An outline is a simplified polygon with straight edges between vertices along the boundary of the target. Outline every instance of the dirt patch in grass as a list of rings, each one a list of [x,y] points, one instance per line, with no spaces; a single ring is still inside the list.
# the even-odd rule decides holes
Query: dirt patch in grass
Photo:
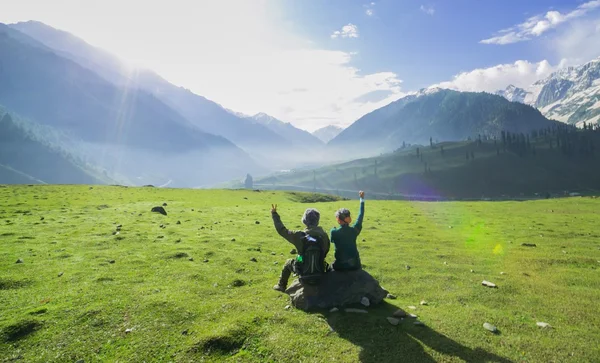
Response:
[[[199,353],[213,355],[232,355],[238,352],[243,346],[247,338],[247,331],[243,328],[238,330],[234,330],[220,335],[209,337],[198,342],[193,347],[189,349],[189,353]]]
[[[332,195],[317,193],[293,192],[287,192],[288,198],[295,202],[306,203],[333,202],[343,200],[347,200],[347,199]]]
[[[0,290],[3,290],[16,289],[24,287],[29,284],[29,282],[24,280],[22,280],[4,279],[0,278]]]
[[[178,252],[174,254],[168,257],[171,258],[178,259],[181,258],[187,258],[190,256],[187,253],[183,252]]]
[[[13,342],[24,338],[33,333],[40,328],[41,328],[42,324],[35,320],[24,320],[8,326],[2,329],[2,339],[6,342]]]

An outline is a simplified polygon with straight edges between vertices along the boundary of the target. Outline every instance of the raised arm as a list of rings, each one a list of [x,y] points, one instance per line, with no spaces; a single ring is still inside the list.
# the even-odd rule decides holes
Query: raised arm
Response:
[[[276,210],[277,205],[273,205],[271,211],[272,217],[274,224],[276,230],[277,230],[278,234],[298,248],[301,243],[301,239],[305,232],[300,231],[288,230],[282,222],[280,217]]]
[[[357,231],[359,235],[362,229],[362,225],[364,214],[364,192],[360,190],[359,194],[360,198],[360,207],[358,216],[353,226]]]

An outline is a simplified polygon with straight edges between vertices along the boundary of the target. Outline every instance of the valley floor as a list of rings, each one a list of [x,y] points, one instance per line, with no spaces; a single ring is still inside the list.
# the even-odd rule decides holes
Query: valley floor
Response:
[[[289,307],[289,297],[271,290],[292,247],[273,230],[269,209],[275,203],[287,228],[300,228],[301,213],[309,206],[319,208],[324,229],[334,227],[334,211],[345,206],[356,214],[359,202],[353,199],[304,204],[317,196],[268,191],[193,190],[88,186],[0,186],[0,245],[0,361],[48,362],[53,361],[195,361],[356,362],[510,362],[591,362],[600,359],[600,319],[597,306],[600,299],[600,234],[597,215],[600,200],[586,197],[519,202],[452,202],[370,201],[367,194],[364,228],[358,243],[364,267],[398,298],[368,308],[369,314],[319,311],[309,314]],[[386,320],[398,307],[415,314],[426,326],[415,326],[409,318],[394,327]],[[151,207],[164,205],[168,216],[150,212]],[[482,327],[485,322],[495,325],[500,333],[493,334]],[[482,287],[482,280],[494,282],[499,288]],[[537,322],[549,323],[553,328],[539,328]]]

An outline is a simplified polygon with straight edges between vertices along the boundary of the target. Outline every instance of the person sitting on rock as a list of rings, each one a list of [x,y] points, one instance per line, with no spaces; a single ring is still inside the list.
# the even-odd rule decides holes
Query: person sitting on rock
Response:
[[[356,221],[351,227],[352,218],[349,210],[345,208],[340,209],[334,214],[340,227],[331,229],[331,241],[335,246],[335,260],[333,264],[333,270],[338,271],[347,271],[358,270],[362,268],[359,253],[357,247],[357,238],[362,229],[362,224],[364,213],[364,191],[359,191],[360,203],[360,210]]]
[[[316,275],[319,275],[325,272],[327,268],[325,258],[330,248],[330,241],[326,232],[319,226],[320,214],[318,210],[311,208],[306,209],[302,218],[302,223],[307,227],[302,231],[288,230],[281,221],[279,214],[277,212],[277,205],[272,205],[271,212],[275,228],[280,235],[295,246],[296,251],[298,255],[296,259],[288,259],[284,265],[278,282],[272,289],[282,292],[286,290],[287,285],[290,275],[294,273],[299,275],[302,282],[304,277],[310,279],[319,278],[320,276],[303,276],[303,273],[309,270],[309,266],[304,266],[303,261],[306,260],[305,256],[305,246],[309,243],[315,243],[320,247],[320,251],[316,251],[319,258],[316,265],[318,270]],[[315,281],[307,281],[312,284]]]

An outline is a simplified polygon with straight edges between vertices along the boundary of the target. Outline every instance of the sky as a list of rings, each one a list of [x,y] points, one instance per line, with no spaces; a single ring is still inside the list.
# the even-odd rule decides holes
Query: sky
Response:
[[[0,0],[0,23],[36,20],[72,33],[93,45],[107,50],[136,66],[152,69],[173,83],[187,88],[232,110],[250,115],[263,112],[310,131],[329,125],[347,126],[365,114],[421,88],[437,86],[467,91],[495,91],[511,84],[524,87],[562,67],[580,64],[600,56],[600,0],[507,0],[499,1],[465,0],[387,0],[373,1],[339,0],[172,0],[168,1],[116,0]]]

